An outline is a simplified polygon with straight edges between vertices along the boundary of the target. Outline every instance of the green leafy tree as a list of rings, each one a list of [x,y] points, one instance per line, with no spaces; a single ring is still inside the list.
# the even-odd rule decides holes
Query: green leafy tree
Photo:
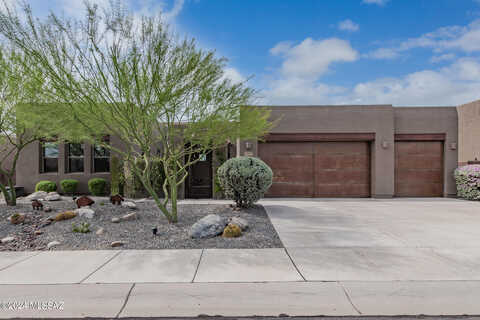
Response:
[[[42,77],[37,77],[28,73],[24,67],[26,60],[24,56],[10,49],[4,47],[0,47],[0,172],[5,178],[6,183],[0,183],[0,190],[7,204],[12,206],[16,205],[15,181],[14,180],[17,163],[21,152],[28,145],[45,135],[47,123],[43,121],[38,121],[36,114],[32,112],[31,103],[40,103],[39,94],[43,85]]]
[[[48,83],[47,91],[49,98],[58,102],[57,113],[72,118],[77,129],[64,132],[79,139],[89,139],[122,156],[131,170],[140,180],[169,222],[177,222],[177,191],[188,175],[188,168],[201,159],[202,155],[237,139],[257,139],[270,130],[269,111],[264,109],[248,107],[255,92],[244,83],[233,83],[224,76],[225,59],[216,57],[214,52],[199,49],[192,39],[180,40],[170,32],[160,16],[152,17],[133,15],[118,1],[112,2],[107,10],[100,10],[97,6],[86,3],[86,15],[84,20],[78,21],[56,16],[52,12],[46,20],[35,19],[29,5],[23,5],[22,15],[11,9],[0,15],[0,32],[11,41],[31,59],[30,67],[39,68]],[[163,185],[164,199],[160,198],[151,182],[151,166],[155,159],[161,160],[164,168],[165,180]],[[106,144],[97,138],[107,134],[118,137],[122,147]],[[136,165],[141,158],[142,167]]]

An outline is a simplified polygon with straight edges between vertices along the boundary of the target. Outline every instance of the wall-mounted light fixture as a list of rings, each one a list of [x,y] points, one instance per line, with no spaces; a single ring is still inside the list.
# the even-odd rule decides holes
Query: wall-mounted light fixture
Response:
[[[389,142],[385,140],[383,140],[381,145],[383,149],[388,149],[389,145]]]
[[[457,148],[457,143],[455,142],[451,143],[450,144],[450,149],[452,150],[456,150]]]
[[[245,141],[245,149],[249,151],[252,150],[252,146],[253,146],[251,142],[247,141],[246,143]]]

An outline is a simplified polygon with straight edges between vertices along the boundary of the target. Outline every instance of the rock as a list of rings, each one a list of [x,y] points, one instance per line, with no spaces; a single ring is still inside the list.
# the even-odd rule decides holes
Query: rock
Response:
[[[100,235],[104,234],[104,228],[100,228],[96,231],[96,235]]]
[[[48,194],[47,192],[43,191],[37,191],[27,196],[25,199],[29,201],[36,200],[41,200],[45,198]]]
[[[54,221],[59,221],[71,219],[77,216],[78,215],[74,212],[70,211],[65,211],[67,212],[60,213],[55,216]]]
[[[125,221],[136,220],[138,216],[135,212],[133,212],[128,214],[127,214],[121,217],[120,219],[121,221]]]
[[[131,209],[136,209],[137,207],[137,205],[133,202],[129,201],[126,201],[122,202],[121,206],[124,207]]]
[[[49,201],[57,201],[61,200],[61,196],[56,192],[51,192],[47,194],[48,195],[44,197],[44,200]]]
[[[40,235],[44,233],[44,232],[40,230],[37,230],[33,233],[36,235]]]
[[[9,222],[15,225],[22,223],[25,221],[26,215],[22,213],[16,213],[12,215],[8,218]]]
[[[44,221],[39,225],[39,228],[43,228],[50,225],[51,224],[53,220],[48,220],[48,219]]]
[[[111,222],[114,223],[118,223],[122,220],[120,218],[116,217],[115,217],[111,219]]]
[[[88,207],[84,207],[74,210],[74,214],[75,212],[78,216],[83,217],[90,219],[92,219],[95,215],[95,211],[91,209]]]
[[[48,206],[45,206],[44,208],[44,212],[46,212],[47,213],[52,211],[52,208]]]
[[[52,241],[47,244],[47,249],[50,249],[61,244],[59,241]]]
[[[189,236],[192,238],[207,238],[214,237],[222,233],[224,229],[227,224],[227,219],[221,217],[215,214],[211,214],[204,217],[198,221],[194,224],[192,226],[189,231]]]
[[[15,238],[11,236],[7,236],[9,237],[5,237],[0,240],[1,243],[4,244],[12,242],[16,239]]]
[[[225,228],[223,232],[222,237],[228,238],[232,238],[241,236],[242,232],[240,227],[234,224],[230,223]]]
[[[242,231],[244,231],[249,228],[248,227],[249,225],[247,220],[239,217],[233,217],[230,219],[230,223],[236,225],[241,228]]]
[[[111,247],[119,247],[124,245],[124,242],[120,241],[114,241],[111,243]]]
[[[85,206],[89,206],[95,203],[92,199],[86,196],[81,196],[75,200],[76,203],[78,208],[85,207]]]

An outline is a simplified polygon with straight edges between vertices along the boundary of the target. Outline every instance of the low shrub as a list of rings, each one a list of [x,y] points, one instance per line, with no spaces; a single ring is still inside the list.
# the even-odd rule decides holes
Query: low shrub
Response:
[[[105,179],[101,178],[93,178],[88,181],[88,188],[91,194],[95,196],[101,196],[105,195],[106,190],[107,182]]]
[[[77,225],[74,223],[72,223],[72,231],[76,233],[89,233],[90,231],[90,224],[85,222],[83,222],[78,225]]]
[[[35,187],[35,191],[42,191],[49,192],[53,192],[57,190],[57,186],[55,182],[46,180],[42,180],[37,183]]]
[[[74,179],[65,179],[60,181],[60,186],[63,193],[73,195],[76,191],[79,181]]]
[[[480,200],[480,165],[466,165],[456,169],[454,174],[456,182],[457,190],[457,195],[458,197],[470,200]]]
[[[260,199],[272,184],[273,174],[271,168],[260,159],[251,157],[238,157],[227,160],[222,166],[220,166],[217,172],[219,180],[227,198],[234,200],[239,207],[247,207],[251,206]]]

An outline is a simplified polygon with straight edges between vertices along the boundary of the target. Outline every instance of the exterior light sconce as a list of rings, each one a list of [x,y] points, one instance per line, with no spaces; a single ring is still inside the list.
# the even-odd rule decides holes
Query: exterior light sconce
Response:
[[[252,149],[252,143],[247,141],[246,143],[245,141],[245,149],[249,151],[253,150]]]
[[[389,142],[385,140],[383,140],[381,145],[383,149],[388,149],[389,147]]]
[[[456,150],[457,148],[457,144],[455,141],[454,143],[450,143],[450,149],[452,150]]]

